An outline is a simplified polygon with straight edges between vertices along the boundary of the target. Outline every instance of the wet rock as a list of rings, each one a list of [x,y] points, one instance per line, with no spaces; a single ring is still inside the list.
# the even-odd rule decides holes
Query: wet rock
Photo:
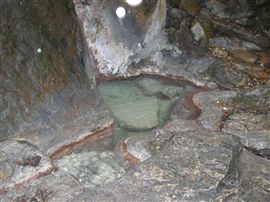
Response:
[[[226,200],[233,201],[269,201],[270,197],[269,196],[269,188],[270,180],[269,175],[270,169],[270,161],[260,157],[256,156],[250,152],[245,149],[243,150],[233,163],[233,164],[227,176],[222,181],[219,186],[219,192],[220,196],[217,197],[217,200],[228,201]]]
[[[239,70],[245,73],[251,77],[251,78],[255,78],[260,80],[264,80],[269,78],[270,77],[270,73],[266,71],[266,68],[262,67],[264,66],[254,64],[244,63],[235,63],[231,66],[235,69],[239,71]]]
[[[201,16],[199,16],[195,18],[196,20],[196,21],[200,22],[200,23],[204,30],[205,34],[207,37],[207,39],[210,39],[216,35],[215,30],[215,28],[212,22],[208,19]]]
[[[245,50],[243,50],[237,49],[239,50],[234,50],[230,52],[230,55],[233,59],[242,61],[250,63],[256,63],[258,59],[258,56],[255,54]]]
[[[221,36],[216,36],[210,39],[209,40],[209,44],[213,46],[213,47],[217,47],[221,49],[234,50],[236,50],[240,48],[242,50],[258,51],[262,49],[257,45],[251,42],[247,41],[245,41],[241,39],[235,37]]]
[[[115,162],[115,154],[110,151],[97,152],[93,151],[84,151],[79,153],[73,153],[60,159],[56,163],[57,167],[63,171],[68,173],[77,178],[84,187],[91,188],[98,186],[104,185],[115,180],[120,178],[125,172],[123,168]]]
[[[269,85],[269,14],[266,0],[258,1],[240,0],[173,1],[169,10],[167,24],[174,38],[169,45],[162,29],[165,23],[166,9],[165,0],[144,1],[141,7],[130,8],[124,1],[73,0],[84,37],[80,37],[76,22],[76,17],[71,1],[45,2],[22,1],[18,2],[5,0],[0,2],[1,18],[1,31],[0,36],[3,55],[0,78],[3,83],[3,99],[0,99],[1,108],[0,179],[5,189],[0,191],[4,201],[181,201],[269,201],[269,126],[269,94],[267,90],[257,89],[243,93],[242,89],[263,85]],[[220,86],[220,90],[201,92],[193,96],[194,91],[188,95],[188,102],[181,96],[193,88],[169,86],[150,81],[128,84],[117,92],[120,96],[115,100],[115,91],[109,89],[120,118],[119,124],[127,129],[120,128],[125,148],[125,155],[118,150],[116,154],[126,158],[132,156],[136,166],[129,167],[129,172],[124,175],[123,168],[115,162],[116,155],[111,152],[90,152],[74,153],[56,161],[60,169],[66,170],[70,175],[61,171],[35,179],[35,174],[45,166],[52,167],[49,158],[44,154],[49,154],[55,160],[80,146],[113,133],[113,119],[95,89],[95,80],[93,70],[111,78],[134,76],[141,74],[152,74],[170,78],[179,81],[185,80],[199,86],[213,89]],[[216,35],[210,42],[213,57],[207,55],[203,49],[195,50],[202,47],[200,42],[213,37],[214,30]],[[160,126],[167,120],[172,104],[178,98],[177,102],[173,109],[172,120],[161,129],[150,132],[144,131],[153,127]],[[127,16],[121,20],[116,17],[115,10],[119,5],[125,7]],[[14,168],[26,173],[30,168],[32,172],[16,176],[15,183],[10,186],[9,182],[14,176]],[[2,151],[2,143],[15,142],[11,152]],[[6,188],[20,182],[21,178],[28,181],[16,189]],[[239,139],[245,147],[238,157]],[[190,108],[202,114],[195,120],[191,119],[198,117],[190,112]],[[224,89],[241,88],[238,93]],[[142,131],[140,136],[132,136],[138,129]],[[15,137],[20,140],[1,141]],[[212,23],[216,26],[207,30]],[[24,155],[29,150],[32,155]],[[140,98],[146,94],[149,98]],[[137,104],[131,106],[131,101]]]
[[[268,86],[246,91],[240,91],[237,96],[234,97],[226,101],[227,102],[220,103],[220,107],[226,107],[229,111],[233,113],[237,113],[246,112],[254,114],[262,114],[266,115],[269,114],[270,108],[270,104],[269,95],[270,95]]]
[[[139,162],[142,162],[152,157],[152,155],[149,148],[150,144],[148,141],[145,141],[145,138],[141,136],[134,136],[125,140],[125,144],[127,149],[126,152],[130,155],[131,155],[135,158],[139,160]],[[158,149],[157,146],[155,149],[159,150]]]
[[[247,24],[248,18],[251,17],[254,12],[252,9],[251,5],[249,4],[247,0],[238,0],[234,1],[232,0],[226,1],[226,3],[219,0],[210,0],[205,3],[205,4],[208,9],[215,15],[221,18],[227,18],[235,20],[237,23],[242,24]]]
[[[244,25],[239,25],[239,23],[231,21],[227,21],[220,18],[215,15],[206,9],[202,9],[200,13],[201,15],[211,21],[219,30],[223,30],[223,32],[229,32],[237,34],[239,38],[252,42],[259,46],[265,48],[266,50],[269,46],[270,41],[269,40],[269,36],[266,36],[261,29],[256,26],[257,24],[258,23],[253,21],[253,24],[254,25],[250,25],[251,29],[252,30],[247,29]],[[247,22],[251,22],[252,20],[249,19],[245,21]]]
[[[198,0],[181,0],[180,5],[185,11],[191,15],[195,15],[200,11],[200,7],[199,2]]]
[[[26,141],[21,140],[11,140],[7,141],[0,142],[0,173],[0,179],[1,183],[0,190],[4,191],[13,188],[31,180],[40,177],[40,176],[48,174],[53,171],[53,166],[48,156],[45,155],[35,146]]]
[[[209,68],[205,73],[207,73],[210,77],[218,86],[226,89],[230,89],[238,87],[243,87],[248,86],[247,84],[249,83],[250,79],[248,75],[241,73],[238,72],[236,68],[231,68],[231,64],[228,62],[221,60],[217,60],[211,64]],[[220,57],[220,53],[222,57],[227,57],[228,52],[226,51],[221,50],[221,52],[218,50],[214,50],[216,55],[217,53]]]
[[[167,141],[171,139],[175,134],[183,132],[192,131],[198,131],[200,130],[196,124],[196,123],[197,122],[188,120],[182,119],[174,119],[165,125],[164,128],[166,130],[160,129],[158,129],[140,136],[134,136],[127,138],[124,142],[126,148],[125,152],[127,153],[138,160],[138,162],[142,162],[148,159],[160,152],[165,145]],[[148,137],[146,139],[146,136],[150,136]]]
[[[59,2],[29,0],[31,1],[1,1],[0,6],[6,11],[1,16],[1,30],[3,34],[2,52],[3,60],[1,60],[1,80],[3,84],[1,87],[2,96],[1,101],[1,112],[0,139],[4,140],[15,137],[32,143],[50,155],[72,143],[80,141],[98,130],[105,128],[113,123],[110,113],[103,104],[95,89],[95,80],[93,72],[84,69],[86,66],[91,67],[95,66],[93,60],[85,54],[82,37],[79,30],[73,5],[71,1],[60,0]]]
[[[176,8],[172,8],[168,10],[166,22],[166,28],[179,29],[180,24],[182,20],[186,17],[185,13],[180,9]]]
[[[237,95],[236,94],[236,93],[232,91],[210,91],[201,93],[203,92],[194,95],[193,97],[193,101],[196,106],[201,110],[201,114],[197,119],[199,123],[202,128],[210,130],[219,131],[222,119],[223,114],[227,109],[228,108],[220,107],[219,102],[224,102],[229,99]]]
[[[1,200],[6,201],[65,201],[69,198],[72,198],[72,195],[76,193],[77,194],[83,193],[83,188],[80,184],[78,180],[77,180],[72,176],[65,173],[61,171],[57,171],[57,172],[35,180],[31,182],[27,183],[27,185],[21,187],[15,191],[9,191],[1,195]]]
[[[188,52],[190,52],[194,50],[194,47],[192,35],[189,28],[189,21],[188,19],[184,19],[181,24],[180,27],[180,28],[176,33],[176,43],[180,50]]]
[[[140,59],[140,55],[144,58],[159,45],[156,40],[162,38],[161,30],[165,24],[166,16],[166,0],[160,0],[144,1],[139,7],[131,7],[121,1],[116,0],[112,1],[103,1],[100,7],[101,2],[96,0],[87,5],[78,0],[74,0],[76,10],[83,34],[86,39],[89,50],[88,54],[93,56],[97,63],[96,62],[98,72],[106,76],[115,75],[127,75],[127,67],[131,62],[131,57],[135,60]],[[118,19],[115,13],[116,8],[122,5],[126,10],[126,16],[122,19]],[[153,46],[152,40],[156,44]]]
[[[248,147],[254,148],[257,150],[268,148],[270,148],[270,130],[269,123],[270,119],[268,115],[255,115],[248,113],[238,113],[240,114],[235,114],[230,116],[228,120],[225,122],[224,127],[221,131],[232,134],[237,136],[240,137],[242,144]]]
[[[191,120],[195,119],[200,113],[200,112],[196,106],[194,106],[191,100],[187,99],[188,96],[184,97],[186,98],[179,99],[177,100],[171,109],[170,114],[170,120],[178,119]]]
[[[198,41],[202,39],[205,39],[206,35],[205,34],[204,29],[199,22],[196,22],[192,25],[191,30],[192,32],[195,40]]]
[[[164,126],[164,129],[168,130],[169,132],[173,134],[176,133],[191,131],[193,131],[200,130],[196,124],[196,121],[187,120],[177,118],[179,119],[174,119],[168,123]]]
[[[206,134],[198,132],[186,132],[184,133],[177,133],[169,138],[163,145],[160,151],[155,154],[152,158],[146,160],[130,171],[117,182],[105,186],[95,190],[94,192],[90,191],[82,195],[77,195],[72,199],[81,200],[86,199],[92,201],[114,201],[144,201],[189,200],[191,201],[199,198],[198,195],[206,195],[217,187],[218,183],[223,179],[227,172],[232,158],[237,147],[237,142],[232,136],[219,133],[208,133]],[[167,136],[165,132],[164,136]]]
[[[180,86],[169,84],[163,83],[163,82],[157,79],[145,78],[140,79],[136,80],[136,83],[143,92],[145,94],[149,96],[153,96],[158,95],[162,96],[162,95],[166,98],[173,100],[178,97],[184,94],[185,92],[184,85],[183,87],[179,85]]]
[[[151,132],[145,133],[142,135],[138,135],[130,137],[124,140],[125,152],[127,154],[138,160],[138,162],[142,162],[148,159],[160,152],[165,145],[167,141],[171,139],[175,134],[183,132],[192,131],[198,131],[200,130],[195,121],[193,121],[182,119],[174,119],[165,125],[164,128],[165,130],[161,129],[158,129]]]
[[[260,56],[260,63],[264,65],[264,66],[269,68],[270,66],[270,53],[261,53]]]

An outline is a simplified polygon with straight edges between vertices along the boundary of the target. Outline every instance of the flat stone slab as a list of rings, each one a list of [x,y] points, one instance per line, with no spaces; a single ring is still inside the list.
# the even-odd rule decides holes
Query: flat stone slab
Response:
[[[30,180],[47,174],[51,172],[54,168],[51,163],[50,158],[43,153],[35,146],[26,141],[9,140],[7,141],[0,142],[0,180],[1,184],[0,186],[0,190],[5,190],[17,186]]]
[[[258,150],[268,148],[270,149],[270,117],[267,115],[259,114],[261,115],[254,115],[250,113],[240,113],[232,115],[231,115],[224,125],[224,129],[223,127],[221,131],[235,135],[239,137],[240,137],[242,144],[248,147],[254,148]]]
[[[127,138],[124,142],[126,148],[126,152],[130,155],[139,160],[139,162],[145,161],[153,156],[157,153],[161,151],[167,141],[172,138],[175,134],[183,132],[194,131],[200,131],[199,127],[195,125],[197,124],[193,121],[182,119],[174,119],[174,120],[166,124],[163,129],[157,129],[153,131],[148,133],[140,136],[134,136]],[[146,139],[146,136],[150,136],[148,137]]]

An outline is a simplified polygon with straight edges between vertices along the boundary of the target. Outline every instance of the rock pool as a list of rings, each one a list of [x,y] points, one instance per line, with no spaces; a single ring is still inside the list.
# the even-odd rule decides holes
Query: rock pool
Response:
[[[180,82],[152,77],[138,77],[132,79],[108,81],[102,81],[98,86],[99,91],[104,101],[114,116],[116,123],[116,128],[113,143],[114,145],[107,143],[108,144],[101,143],[95,142],[95,148],[90,147],[85,150],[75,152],[56,161],[56,165],[62,170],[74,176],[86,187],[94,187],[106,184],[120,178],[125,173],[125,169],[117,162],[116,155],[112,152],[113,148],[118,142],[131,136],[140,135],[146,135],[153,129],[162,127],[168,121],[175,118],[190,119],[194,116],[192,111],[188,110],[185,106],[187,93],[194,91],[195,87]]]
[[[170,81],[170,80],[151,77],[138,77],[133,79],[123,80],[118,80],[102,82],[98,87],[100,93],[104,101],[113,114],[117,123],[117,127],[114,141],[115,143],[122,139],[129,137],[127,136],[144,134],[148,131],[154,128],[161,127],[172,117],[175,118],[179,117],[187,119],[192,116],[192,112],[187,109],[184,105],[185,101],[185,95],[189,92],[193,91],[195,88],[182,82]]]

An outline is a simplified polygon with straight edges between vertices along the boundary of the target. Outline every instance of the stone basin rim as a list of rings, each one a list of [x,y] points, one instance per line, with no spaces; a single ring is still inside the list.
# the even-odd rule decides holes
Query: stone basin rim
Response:
[[[212,89],[207,86],[207,83],[205,83],[201,85],[199,85],[193,82],[191,79],[185,78],[182,76],[180,76],[165,74],[153,72],[154,73],[144,72],[141,73],[129,75],[106,75],[99,73],[95,76],[97,84],[99,84],[105,81],[125,80],[131,79],[135,79],[141,77],[145,77],[161,79],[173,81],[177,82],[181,82],[178,84],[181,84],[190,85],[200,89],[203,91],[212,90]]]

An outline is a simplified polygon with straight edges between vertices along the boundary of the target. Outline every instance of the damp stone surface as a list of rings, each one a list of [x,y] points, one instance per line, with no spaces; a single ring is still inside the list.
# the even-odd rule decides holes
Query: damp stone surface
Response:
[[[179,83],[152,77],[137,77],[139,78],[124,80],[119,80],[103,82],[98,86],[99,91],[104,101],[112,112],[117,123],[117,127],[115,137],[115,141],[134,135],[144,135],[145,132],[158,127],[162,127],[166,121],[170,119],[170,113],[178,100],[183,98],[186,94],[188,92],[194,89],[193,87]]]
[[[81,184],[85,187],[89,188],[93,188],[99,186],[104,185],[117,179],[118,179],[125,174],[125,169],[115,162],[115,154],[110,151],[104,151],[100,152],[96,151],[84,151],[79,153],[73,153],[64,157],[60,159],[55,162],[57,167],[61,170],[73,176],[78,179]]]

